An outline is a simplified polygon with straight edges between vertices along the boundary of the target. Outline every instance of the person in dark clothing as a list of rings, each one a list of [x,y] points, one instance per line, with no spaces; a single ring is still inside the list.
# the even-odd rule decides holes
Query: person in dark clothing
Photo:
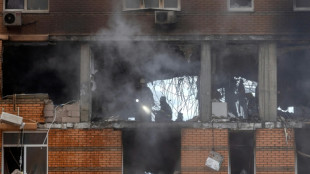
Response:
[[[172,119],[172,110],[168,103],[167,103],[165,95],[164,97],[163,95],[160,99],[160,110],[155,112],[155,121],[158,122],[162,122],[171,121]]]
[[[151,110],[154,105],[153,93],[149,87],[147,87],[146,82],[144,79],[140,79],[140,84],[137,89],[136,97],[137,107],[138,107],[137,110],[136,120],[139,121],[152,121],[151,114]]]

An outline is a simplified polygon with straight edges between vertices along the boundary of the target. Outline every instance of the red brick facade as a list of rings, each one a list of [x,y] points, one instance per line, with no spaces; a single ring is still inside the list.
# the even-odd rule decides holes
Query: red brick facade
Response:
[[[121,131],[115,131],[111,129],[95,130],[74,129],[66,130],[62,130],[56,129],[50,131],[49,136],[48,144],[49,148],[49,163],[48,161],[49,169],[49,173],[56,174],[87,173],[98,174],[96,173],[109,174],[118,174],[122,173],[122,152]]]
[[[228,172],[229,149],[228,136],[228,129],[214,129],[213,133],[214,135],[214,150],[220,153],[224,158],[220,171],[217,172],[206,167],[205,163],[210,151],[213,146],[212,129],[183,129],[182,134],[182,147],[181,164],[182,174],[202,173],[206,174],[213,173],[227,174]],[[294,131],[289,128],[288,133],[289,136],[287,145],[283,129],[258,129],[255,131],[256,137],[256,144],[255,148],[256,154],[255,160],[256,172],[258,174],[273,174],[277,173],[286,174],[295,174],[295,158],[294,135]]]
[[[228,137],[228,129],[214,129],[212,133],[212,129],[182,129],[181,152],[181,168],[182,174],[204,173],[207,174],[213,173],[226,174],[228,173],[228,156],[229,152]],[[214,141],[214,150],[222,155],[224,158],[221,168],[219,172],[215,172],[215,171],[205,166],[205,163],[210,151],[213,146]]]
[[[178,21],[174,29],[167,31],[158,30],[155,26],[154,21],[154,10],[132,11],[123,11],[121,0],[112,1],[108,0],[80,1],[76,0],[66,1],[55,0],[50,2],[49,9],[49,13],[23,13],[22,16],[24,26],[15,28],[8,28],[0,24],[0,34],[38,34],[61,35],[82,35],[97,34],[102,30],[106,30],[110,28],[108,21],[113,20],[119,14],[126,23],[140,26],[141,33],[136,33],[139,35],[202,35],[225,34],[249,34],[253,35],[260,34],[302,34],[309,33],[310,23],[308,19],[310,16],[310,12],[299,12],[293,10],[293,0],[284,1],[278,0],[254,0],[254,12],[230,12],[227,8],[227,0],[198,0],[194,1],[181,0],[181,11],[177,13]],[[0,8],[3,9],[2,4],[0,4]]]

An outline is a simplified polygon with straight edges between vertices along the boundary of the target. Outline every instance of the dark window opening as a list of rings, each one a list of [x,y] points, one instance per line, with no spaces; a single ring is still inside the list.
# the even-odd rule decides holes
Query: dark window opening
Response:
[[[6,0],[5,3],[5,9],[24,9],[24,0]]]
[[[295,4],[297,8],[306,8],[304,7],[309,8],[310,6],[310,1],[308,0],[295,0]]]
[[[123,131],[122,137],[123,145],[123,160],[124,174],[130,174],[134,173],[141,174],[147,173],[152,174],[171,174],[177,171],[180,171],[181,142],[180,130],[166,129],[137,129],[133,130],[129,130]]]
[[[248,7],[246,8],[251,7],[252,7],[252,1],[254,0],[230,0],[230,7],[233,8],[241,8]]]
[[[80,47],[75,45],[65,44],[56,44],[58,45],[38,46],[4,46],[3,59],[3,96],[23,93],[27,94],[36,93],[47,93],[56,105],[57,104],[65,103],[72,100],[79,100],[80,72]]]
[[[11,174],[14,170],[19,169],[17,170],[23,171],[23,161],[21,164],[19,160],[24,161],[23,148],[19,147],[5,147],[3,148],[4,150],[4,174]]]
[[[18,133],[14,132],[7,132],[3,134],[3,161],[2,165],[4,174],[10,174],[18,171],[29,174],[47,174],[47,163],[48,159],[47,148],[47,142],[43,140],[48,137],[45,132],[22,132]]]
[[[297,166],[298,174],[306,174],[310,173],[310,135],[310,129],[295,129],[295,141],[296,145],[297,161]]]
[[[278,78],[277,82],[278,90],[278,100],[277,98],[278,106],[278,115],[279,115],[287,119],[301,120],[299,121],[309,120],[310,108],[310,100],[309,89],[310,79],[309,75],[310,71],[309,67],[310,65],[310,59],[308,56],[310,53],[310,51],[307,45],[297,45],[295,44],[289,45],[290,44],[284,45],[279,45],[278,58],[277,60],[278,64],[277,70]]]
[[[192,118],[198,115],[198,101],[197,78],[200,72],[200,57],[199,48],[195,46],[185,46],[144,42],[137,43],[114,43],[115,46],[107,45],[100,47],[95,47],[92,49],[94,54],[92,73],[93,83],[92,94],[92,120],[107,120],[111,118],[115,118],[119,120],[154,121],[160,122],[164,120],[169,121],[184,121]],[[155,119],[163,116],[156,111],[169,111],[163,119]],[[165,102],[159,102],[161,97],[166,97]],[[145,113],[145,107],[150,111]],[[184,118],[181,119],[183,113]]]
[[[252,131],[232,131],[234,132],[230,132],[229,136],[230,154],[229,159],[230,157],[230,162],[231,174],[239,174],[243,173],[250,174],[254,174],[254,132]]]
[[[234,44],[228,44],[221,47],[220,51],[214,48],[214,53],[212,57],[212,93],[213,115],[219,117],[228,117],[232,119],[257,121],[259,120],[258,105],[258,57],[258,49],[256,45]]]

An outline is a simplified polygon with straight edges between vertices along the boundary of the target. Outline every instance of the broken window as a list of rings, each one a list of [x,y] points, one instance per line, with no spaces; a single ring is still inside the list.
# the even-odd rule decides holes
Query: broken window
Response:
[[[2,66],[3,70],[3,96],[17,94],[47,93],[56,105],[57,104],[65,103],[72,100],[79,100],[80,76],[80,46],[72,44],[59,44],[53,45],[37,45],[35,44],[31,46],[25,45],[4,45],[3,62]]]
[[[47,151],[47,141],[45,141],[48,135],[44,132],[4,132],[3,135],[3,158],[4,162],[2,164],[2,173],[10,174],[14,171],[20,171],[29,174],[48,174],[47,161],[48,156]]]
[[[163,173],[166,174],[171,174],[178,171],[180,172],[181,143],[181,135],[180,130],[166,129],[161,128],[159,129],[143,129],[127,130],[123,131],[122,135],[123,149],[123,164],[124,174],[142,173],[155,174]]]
[[[156,121],[160,122],[164,120],[169,121],[183,121],[188,120],[198,115],[198,93],[197,86],[198,76],[200,72],[200,56],[198,47],[194,45],[178,45],[159,43],[140,42],[136,43],[126,44],[127,48],[120,43],[114,46],[106,45],[99,48],[93,48],[94,56],[94,69],[93,80],[96,85],[96,89],[92,91],[92,118],[95,120],[115,120]]]
[[[229,2],[229,10],[234,11],[251,11],[255,8],[254,7],[253,1],[255,0],[228,0]]]
[[[15,9],[29,11],[47,11],[48,9],[48,0],[5,0],[5,8],[6,10]]]
[[[310,1],[308,0],[294,0],[294,10],[310,10]]]
[[[309,138],[310,133],[310,129],[295,129],[295,141],[296,145],[297,163],[297,173],[302,174],[310,173],[310,145],[310,136]]]
[[[254,132],[252,131],[233,131],[229,133],[229,145],[230,149],[229,152],[230,168],[231,174],[244,174],[242,173],[250,174],[254,174]]]
[[[176,10],[180,10],[180,0],[123,0],[124,2],[124,10],[129,10],[146,9],[165,9]]]
[[[214,48],[214,53],[212,59],[212,96],[211,94],[212,102],[212,116],[219,118],[224,118],[242,120],[250,120],[254,121],[259,119],[258,108],[258,93],[257,95],[258,87],[258,50],[256,45],[228,44],[226,46],[222,46],[221,49]]]
[[[309,67],[310,65],[310,60],[308,56],[310,53],[310,48],[308,45],[290,44],[283,44],[279,45],[278,58],[278,66],[277,70],[278,78],[277,82],[278,90],[278,115],[288,119],[301,120],[299,121],[309,120],[310,108],[310,102],[309,89],[310,79],[309,75],[310,71]]]
[[[198,76],[184,76],[182,77],[177,77],[169,79],[153,81],[148,83],[149,88],[151,89],[153,94],[156,105],[155,104],[154,110],[159,110],[160,102],[160,97],[165,96],[167,100],[167,103],[171,106],[172,110],[172,120],[177,121],[184,121],[192,119],[194,117],[199,115],[198,108],[199,102],[198,104],[197,93],[198,93],[197,88],[197,84]],[[155,120],[155,114],[154,116],[153,120]]]

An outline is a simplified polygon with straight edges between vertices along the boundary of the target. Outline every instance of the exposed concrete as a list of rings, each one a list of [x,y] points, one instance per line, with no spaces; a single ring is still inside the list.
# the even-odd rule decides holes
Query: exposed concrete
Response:
[[[204,123],[182,122],[156,123],[154,122],[150,123],[132,122],[124,122],[118,121],[120,122],[111,122],[89,123],[57,123],[52,125],[51,129],[103,129],[107,128],[120,129],[148,128],[168,128],[166,127],[173,128],[183,128],[206,129],[212,128],[217,129],[222,129],[245,130],[254,130],[264,128],[272,129],[277,128],[303,128],[308,126],[301,122],[287,122],[285,127],[283,123],[279,122],[252,123],[231,122],[229,123]],[[50,122],[45,124],[39,124],[38,127],[40,129],[47,129],[51,126]]]
[[[235,34],[231,35],[226,35],[220,34],[222,35],[198,35],[168,36],[169,35],[163,36],[134,36],[122,37],[122,40],[118,37],[111,36],[89,35],[53,35],[49,37],[50,41],[88,41],[86,42],[93,41],[148,41],[173,41],[177,42],[188,41],[310,41],[310,35],[305,34],[283,35],[278,35],[280,34],[274,35],[248,35],[244,34],[240,35]]]
[[[52,101],[50,100],[45,100],[45,104],[44,111],[45,122],[53,122],[54,120],[55,119],[55,122],[58,123],[62,122],[65,123],[76,123],[80,122],[80,106],[79,102],[76,102],[71,104],[67,104],[62,106],[58,106],[56,110],[57,115],[56,116],[56,120],[55,117],[55,107]]]
[[[266,121],[276,121],[277,115],[277,45],[274,43],[261,43],[259,46],[259,72],[258,79],[259,93],[258,91],[259,99],[259,112],[261,120]]]
[[[211,113],[212,113],[211,94],[211,47],[209,43],[202,43],[201,48],[201,70],[200,75],[199,98],[200,104],[199,109],[200,111],[201,121],[204,122],[210,121]]]
[[[91,101],[90,82],[90,68],[91,54],[90,45],[88,44],[83,44],[81,45],[80,70],[80,94],[81,122],[85,122],[90,121],[91,113]]]

